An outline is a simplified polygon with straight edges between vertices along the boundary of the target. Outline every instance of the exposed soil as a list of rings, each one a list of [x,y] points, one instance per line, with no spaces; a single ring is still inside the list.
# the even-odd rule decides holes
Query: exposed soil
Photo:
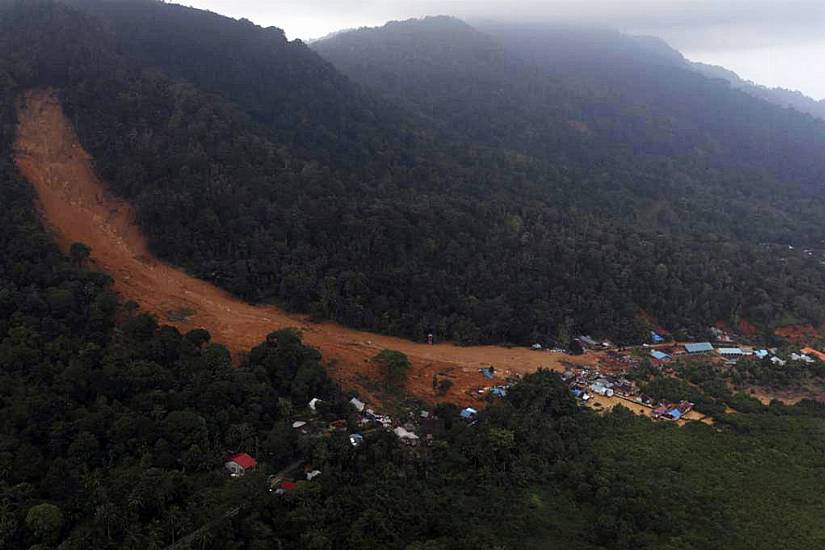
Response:
[[[771,401],[777,400],[787,405],[793,405],[800,402],[804,399],[808,399],[825,403],[825,389],[811,383],[806,385],[790,388],[783,390],[773,390],[768,388],[758,387],[752,387],[745,390],[752,396],[756,398],[766,405],[769,405]]]
[[[740,319],[738,322],[738,328],[741,334],[749,338],[755,337],[759,335],[759,329],[752,323],[746,319]]]
[[[610,397],[598,395],[592,395],[587,403],[589,407],[597,411],[604,412],[608,411],[617,406],[622,406],[636,414],[653,418],[654,416],[654,408],[623,397],[615,395]],[[671,421],[680,426],[684,425],[690,421],[699,421],[710,425],[714,424],[714,419],[692,409],[679,420],[675,421]]]
[[[386,347],[408,354],[413,366],[408,386],[412,393],[426,401],[448,401],[460,404],[475,403],[474,390],[494,384],[479,373],[480,367],[495,366],[497,377],[534,372],[540,368],[564,370],[563,361],[576,364],[595,364],[594,355],[578,356],[490,346],[459,347],[449,343],[430,345],[349,329],[333,323],[311,323],[303,316],[287,314],[275,307],[251,305],[154,258],[134,221],[135,217],[129,204],[112,196],[94,172],[90,157],[82,147],[54,94],[50,91],[38,90],[25,93],[18,106],[18,130],[15,153],[18,170],[35,187],[39,200],[38,210],[65,252],[74,241],[90,245],[92,265],[112,275],[115,289],[123,300],[134,300],[141,308],[182,331],[203,327],[219,342],[236,354],[244,352],[263,341],[268,333],[281,328],[294,327],[302,331],[306,343],[319,349],[327,362],[331,376],[344,387],[357,389],[363,398],[376,401],[380,377],[370,358]],[[435,375],[452,379],[454,386],[444,395],[436,396],[432,382]]]
[[[809,324],[805,324],[801,325],[789,325],[777,328],[774,332],[775,335],[782,337],[794,342],[798,342],[807,340],[818,335],[816,328]]]

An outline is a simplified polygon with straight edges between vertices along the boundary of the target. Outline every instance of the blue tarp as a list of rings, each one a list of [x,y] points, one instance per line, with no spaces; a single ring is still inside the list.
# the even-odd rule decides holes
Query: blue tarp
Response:
[[[477,415],[477,410],[468,407],[461,411],[460,416],[463,418],[467,419],[473,417],[476,413]]]
[[[505,397],[507,393],[507,392],[506,388],[500,387],[493,387],[491,391],[492,394],[499,397]]]
[[[664,341],[664,338],[660,335],[655,332],[651,331],[650,335],[651,337],[651,341],[654,343],[660,343]]]
[[[674,409],[668,413],[670,417],[677,420],[681,418],[682,414],[682,413],[679,409]]]
[[[581,396],[583,393],[583,391],[579,389],[572,389],[571,392],[572,395],[577,398],[581,397]]]

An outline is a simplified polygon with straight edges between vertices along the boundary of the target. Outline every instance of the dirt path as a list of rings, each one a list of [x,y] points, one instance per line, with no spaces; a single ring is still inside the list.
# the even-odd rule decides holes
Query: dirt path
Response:
[[[441,399],[461,403],[472,402],[469,391],[490,384],[477,372],[480,367],[493,365],[500,374],[533,372],[539,368],[563,369],[561,362],[592,363],[592,358],[489,346],[460,347],[445,343],[432,346],[345,328],[333,323],[313,324],[304,317],[287,314],[275,307],[250,305],[207,283],[154,259],[134,221],[134,214],[127,203],[112,196],[94,172],[90,157],[82,147],[54,94],[40,89],[26,93],[18,107],[18,130],[15,152],[18,169],[37,191],[41,215],[65,252],[73,241],[84,242],[92,248],[92,262],[113,277],[115,290],[126,300],[134,300],[143,310],[155,314],[163,322],[185,331],[200,327],[207,329],[216,340],[236,353],[243,352],[260,343],[270,331],[288,327],[300,328],[307,343],[319,349],[329,363],[332,376],[346,387],[355,387],[368,399],[378,377],[368,359],[384,348],[399,350],[408,355],[413,363],[409,389],[425,400],[435,400],[432,388],[433,375],[442,374],[453,379],[453,388]]]

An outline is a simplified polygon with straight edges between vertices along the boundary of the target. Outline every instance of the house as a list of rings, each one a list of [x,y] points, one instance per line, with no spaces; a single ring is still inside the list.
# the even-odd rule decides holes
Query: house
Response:
[[[575,339],[576,343],[577,341],[583,349],[593,349],[601,347],[599,343],[589,336],[582,335]]]
[[[531,346],[531,349],[535,351],[539,351],[542,349],[542,345],[538,343],[536,343]]]
[[[474,418],[477,414],[479,412],[475,409],[470,407],[467,407],[460,412],[460,417],[466,419],[470,419]]]
[[[774,365],[781,366],[785,366],[786,362],[786,361],[776,356],[772,356],[770,360]]]
[[[686,353],[691,354],[699,354],[712,352],[714,348],[709,342],[703,342],[699,343],[692,343],[684,344],[684,349]]]
[[[357,447],[363,443],[364,439],[363,435],[362,435],[358,433],[354,433],[349,436],[349,440],[351,444],[353,447]]]
[[[821,361],[825,362],[825,354],[815,349],[810,347],[806,347],[801,350],[802,353],[806,355],[815,357]]]
[[[224,464],[226,469],[228,469],[233,477],[243,476],[246,471],[253,470],[257,464],[255,459],[246,453],[237,453],[225,456],[224,458]]]
[[[352,404],[358,412],[363,412],[365,408],[365,403],[361,401],[355,397],[354,397],[350,400],[350,404]]]
[[[318,398],[314,398],[309,401],[308,405],[310,409],[314,412],[317,411],[317,407],[316,409],[318,403],[322,402],[322,400]]]
[[[485,378],[488,379],[493,379],[494,377],[494,368],[490,367],[486,368],[481,368],[480,371]]]
[[[716,350],[723,357],[731,359],[735,359],[743,356],[744,354],[743,350],[737,347],[723,347]]]
[[[602,377],[595,379],[595,383],[603,386],[607,388],[612,388],[614,387],[614,383],[610,380],[606,378]]]
[[[293,421],[292,427],[295,429],[299,429],[303,427],[307,424],[305,421],[295,421],[294,423]]]
[[[667,362],[671,360],[671,356],[661,351],[657,350],[652,350],[650,354],[653,359],[658,362],[662,363]]]
[[[280,482],[277,490],[275,491],[277,495],[282,495],[287,492],[293,491],[297,488],[297,484],[293,481],[288,480],[284,480]]]
[[[694,405],[694,403],[687,401],[683,400],[678,404],[677,408],[684,414],[685,414],[693,409]]]
[[[500,397],[506,397],[507,393],[507,391],[506,387],[502,386],[496,386],[491,389],[491,393],[493,396]]]
[[[311,480],[321,474],[320,470],[316,469],[306,473],[306,478],[307,480]]]
[[[392,419],[390,416],[378,414],[371,409],[366,409],[366,414],[368,418],[375,422],[381,424],[385,428],[389,428],[392,424]]]
[[[597,382],[590,385],[590,389],[595,393],[602,396],[613,397],[614,393],[613,389],[608,387],[604,383]]]
[[[794,353],[791,353],[791,359],[795,361],[799,361],[804,362],[810,364],[815,362],[815,360],[811,357],[807,355]]]
[[[414,445],[418,443],[419,437],[414,433],[407,430],[403,427],[399,426],[394,429],[393,431],[400,440],[405,443],[409,445]]]
[[[754,351],[754,355],[759,359],[765,359],[769,354],[768,350],[764,349],[759,349]]]
[[[655,344],[664,342],[664,337],[660,335],[653,331],[651,331],[650,334],[651,342]]]

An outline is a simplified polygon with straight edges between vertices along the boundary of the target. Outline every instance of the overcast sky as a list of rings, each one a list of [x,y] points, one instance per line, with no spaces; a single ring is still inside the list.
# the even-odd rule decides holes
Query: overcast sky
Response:
[[[453,15],[466,19],[477,18],[574,23],[611,27],[627,32],[660,36],[691,59],[724,66],[737,72],[743,77],[765,85],[797,89],[817,99],[825,99],[825,0],[477,0],[290,0],[280,1],[250,0],[176,0],[181,3],[238,18],[245,17],[262,26],[276,26],[284,29],[289,38],[312,39],[346,28],[381,25],[389,20],[432,15]]]

